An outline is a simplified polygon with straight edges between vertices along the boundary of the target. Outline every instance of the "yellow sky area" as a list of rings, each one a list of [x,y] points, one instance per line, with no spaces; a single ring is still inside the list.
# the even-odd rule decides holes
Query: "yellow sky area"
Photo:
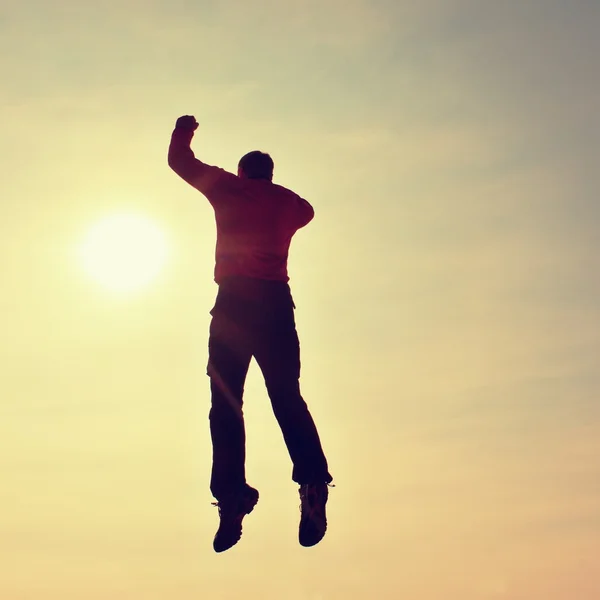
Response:
[[[79,3],[64,2],[19,4],[0,26],[0,73],[4,73],[0,154],[4,168],[0,184],[0,319],[0,600],[398,600],[596,600],[600,597],[599,376],[597,182],[598,129],[588,115],[597,102],[598,9],[582,0],[561,8],[536,0],[523,4],[425,1],[410,7],[397,2],[302,1],[292,9],[258,0],[238,6],[221,2]],[[330,491],[328,536],[310,551],[297,544],[299,501],[290,463],[257,367],[252,364],[246,388],[248,481],[262,493],[257,509],[245,520],[243,540],[231,551],[217,556],[211,546],[218,519],[208,487],[211,453],[208,424],[207,334],[216,287],[213,281],[214,218],[207,201],[168,170],[165,153],[176,117],[191,113],[201,122],[192,147],[204,161],[234,170],[240,156],[252,149],[268,150],[276,161],[275,178],[311,201],[317,217],[292,244],[290,272],[302,349],[302,390],[317,423],[337,486]]]

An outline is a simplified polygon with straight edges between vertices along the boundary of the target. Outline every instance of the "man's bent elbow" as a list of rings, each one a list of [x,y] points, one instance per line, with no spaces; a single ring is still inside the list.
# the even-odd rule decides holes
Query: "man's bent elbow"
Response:
[[[186,173],[190,170],[187,163],[189,163],[185,156],[182,156],[179,154],[170,150],[167,157],[167,163],[171,170],[181,177],[187,180]]]

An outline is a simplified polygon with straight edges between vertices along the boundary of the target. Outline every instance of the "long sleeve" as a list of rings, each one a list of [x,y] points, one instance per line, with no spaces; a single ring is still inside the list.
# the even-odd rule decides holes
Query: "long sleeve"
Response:
[[[168,164],[172,170],[188,183],[203,193],[209,190],[219,178],[223,170],[206,164],[196,159],[190,145],[195,132],[189,130],[176,128],[172,134],[168,152]]]
[[[299,208],[300,206],[299,215],[299,228],[303,227],[310,223],[314,217],[314,209],[310,203],[302,198],[298,196]]]

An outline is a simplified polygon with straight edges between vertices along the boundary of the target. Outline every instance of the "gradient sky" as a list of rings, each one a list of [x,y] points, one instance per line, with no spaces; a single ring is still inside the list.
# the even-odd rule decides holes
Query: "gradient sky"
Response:
[[[600,595],[600,290],[599,276],[600,4],[597,0],[368,0],[126,1],[6,0],[0,15],[0,151],[1,393],[0,416],[0,598],[8,600],[364,600],[596,600]],[[215,223],[209,203],[167,169],[166,150],[176,117],[193,113],[200,123],[193,147],[202,160],[233,170],[242,154],[257,147],[273,154],[277,181],[309,199],[317,216],[296,238],[289,261],[303,355],[302,389],[318,425],[336,482],[329,504],[330,529],[322,544],[308,551],[297,544],[298,500],[290,463],[255,364],[247,384],[248,479],[263,495],[239,545],[221,556],[211,551],[217,516],[208,487],[210,452],[208,432],[207,327],[216,287],[212,280]],[[136,294],[114,297],[85,277],[76,250],[87,230],[106,215],[129,209],[159,222],[170,242],[171,259],[158,281]]]

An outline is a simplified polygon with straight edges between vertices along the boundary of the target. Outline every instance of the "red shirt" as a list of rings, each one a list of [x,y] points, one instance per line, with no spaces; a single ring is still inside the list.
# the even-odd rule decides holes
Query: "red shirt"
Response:
[[[220,168],[208,165],[196,159],[190,145],[193,135],[192,131],[176,128],[172,135],[168,156],[169,166],[181,177],[205,196],[214,208],[217,231],[215,281],[219,284],[226,276],[237,275],[261,279],[288,281],[287,262],[291,240],[296,231],[310,222],[315,215],[311,205],[292,191],[266,180],[241,178]]]

